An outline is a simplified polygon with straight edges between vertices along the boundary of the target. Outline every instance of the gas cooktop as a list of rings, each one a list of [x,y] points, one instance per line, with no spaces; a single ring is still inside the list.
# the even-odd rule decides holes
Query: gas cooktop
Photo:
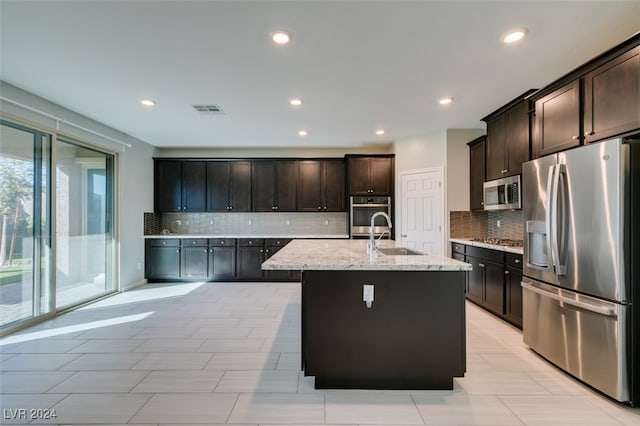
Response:
[[[480,242],[488,244],[500,245],[501,246],[519,247],[523,247],[523,241],[521,240],[508,239],[494,238],[484,238],[486,239],[478,238],[474,238],[470,241]]]

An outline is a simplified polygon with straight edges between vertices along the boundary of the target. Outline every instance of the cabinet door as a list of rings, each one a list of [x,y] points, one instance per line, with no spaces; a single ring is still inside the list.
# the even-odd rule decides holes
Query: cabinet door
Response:
[[[229,203],[229,191],[230,181],[229,162],[210,161],[206,163],[207,186],[207,211],[228,211]]]
[[[299,173],[297,201],[298,202],[297,211],[322,211],[321,168],[321,162],[317,160],[303,160],[299,162]]]
[[[482,304],[484,297],[485,266],[480,266],[485,264],[479,259],[468,255],[466,262],[472,264],[473,268],[472,270],[468,272],[468,287],[467,298],[477,303]]]
[[[275,171],[275,163],[271,161],[254,161],[252,164],[252,205],[253,211],[260,212],[270,212],[275,210],[276,203],[275,200],[276,187],[277,187]]]
[[[588,74],[584,78],[584,136],[586,142],[596,141],[640,128],[640,47],[637,47],[613,60]]]
[[[349,195],[369,195],[371,190],[370,169],[370,159],[366,157],[348,157],[348,189]]]
[[[181,250],[182,257],[181,262],[181,278],[192,278],[205,279],[208,275],[208,248],[205,246],[198,246],[194,247],[183,247]]]
[[[165,247],[159,246],[149,246],[148,244],[145,259],[145,272],[146,278],[151,280],[158,279],[175,279],[180,278],[180,248],[177,246],[169,246]]]
[[[297,162],[293,161],[277,161],[275,164],[275,191],[274,198],[276,211],[291,212],[296,210],[296,203],[297,187],[298,173]]]
[[[508,171],[506,165],[506,119],[503,113],[487,123],[486,154],[486,175],[487,181],[504,177]]]
[[[177,160],[156,160],[154,163],[154,208],[155,212],[174,212],[182,210],[182,171],[181,161]]]
[[[291,280],[291,275],[289,270],[265,270],[264,273],[264,277],[269,280],[282,281],[286,281]],[[264,257],[265,261],[275,254],[278,251],[283,247],[271,246],[267,246],[265,250]]]
[[[237,279],[236,268],[236,247],[209,247],[209,278],[215,281],[232,280]]]
[[[506,139],[505,144],[506,164],[504,176],[510,176],[522,173],[522,164],[530,159],[529,150],[530,152],[530,133],[528,101],[522,101],[510,109],[505,112],[505,130]]]
[[[380,195],[389,196],[392,192],[392,159],[383,157],[382,158],[372,157],[370,160],[370,186],[372,191],[372,195]]]
[[[579,146],[581,142],[580,133],[580,81],[575,81],[551,93],[535,102],[535,114],[532,147],[533,157],[537,158],[545,155]]]
[[[230,176],[231,182],[229,194],[229,199],[230,211],[237,212],[246,212],[251,211],[251,163],[248,161],[236,161],[230,163]]]
[[[263,273],[261,267],[264,256],[264,249],[261,247],[238,247],[238,277],[241,279],[256,279],[258,280],[263,278]]]
[[[485,138],[483,137],[478,139],[476,143],[470,143],[470,210],[484,210],[483,188],[483,184],[485,180]]]
[[[506,292],[505,297],[505,315],[507,319],[522,329],[522,322],[523,316],[522,309],[522,289],[521,285],[522,277],[522,271],[518,269],[506,268],[505,273],[505,288]]]
[[[481,263],[485,264],[485,288],[483,305],[494,312],[501,315],[504,314],[504,265],[491,262],[484,261]]]
[[[322,163],[324,163],[322,191],[323,193],[323,200],[322,211],[335,212],[346,211],[345,182],[345,163],[341,160],[327,160]]]
[[[182,211],[193,211],[201,212],[206,210],[206,161],[182,161]]]

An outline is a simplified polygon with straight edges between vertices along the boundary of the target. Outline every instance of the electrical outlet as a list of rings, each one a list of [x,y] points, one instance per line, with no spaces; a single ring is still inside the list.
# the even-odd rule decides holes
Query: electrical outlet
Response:
[[[502,225],[502,221],[501,220],[497,220],[496,224],[499,229]]]
[[[329,220],[325,220],[324,223],[325,225],[329,225]]]
[[[211,219],[209,222],[210,225],[213,225],[214,223],[213,219],[212,221]]]
[[[291,223],[291,221],[290,220],[286,220],[285,222],[288,227]]]
[[[248,221],[248,225],[252,225],[253,223],[253,222],[250,218]]]
[[[140,270],[142,269],[142,263],[138,262],[140,263],[137,263],[137,269]]]

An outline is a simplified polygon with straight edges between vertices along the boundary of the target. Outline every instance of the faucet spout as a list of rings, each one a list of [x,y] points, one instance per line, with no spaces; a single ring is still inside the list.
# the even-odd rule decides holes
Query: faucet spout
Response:
[[[370,228],[370,232],[369,241],[367,246],[367,250],[370,255],[371,261],[374,258],[376,249],[376,241],[374,236],[374,232],[375,224],[374,226],[375,219],[379,216],[383,216],[386,220],[388,224],[390,229],[392,228],[392,223],[390,218],[388,214],[384,212],[377,212],[372,215],[371,219]]]

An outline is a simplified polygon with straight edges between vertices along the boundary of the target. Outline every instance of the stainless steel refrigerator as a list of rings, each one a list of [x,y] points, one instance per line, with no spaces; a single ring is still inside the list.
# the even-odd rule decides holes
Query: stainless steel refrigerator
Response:
[[[638,382],[640,374],[640,315],[639,280],[640,262],[639,231],[640,211],[638,207],[640,195],[640,146],[630,140],[614,139],[555,154],[525,163],[523,169],[524,262],[523,279],[523,336],[525,344],[554,364],[616,400],[636,405],[640,402]]]

